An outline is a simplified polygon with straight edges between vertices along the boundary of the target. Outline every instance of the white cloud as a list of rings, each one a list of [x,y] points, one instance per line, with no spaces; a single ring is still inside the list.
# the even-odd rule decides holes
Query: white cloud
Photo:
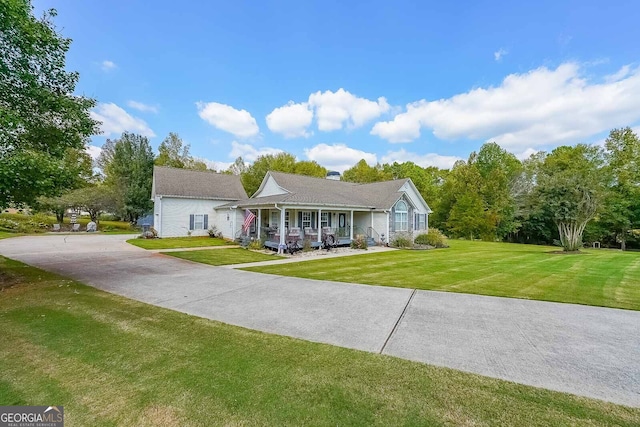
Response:
[[[90,156],[93,160],[96,160],[99,156],[102,150],[102,148],[97,146],[92,145],[88,145],[85,149],[85,150]]]
[[[306,130],[311,124],[313,117],[313,112],[309,107],[308,103],[294,103],[291,100],[287,105],[274,109],[270,114],[266,116],[266,122],[269,129],[273,132],[282,134],[285,138],[306,137],[312,135]]]
[[[620,81],[629,76],[632,72],[633,71],[630,65],[625,65],[619,70],[615,73],[607,76],[605,77],[605,81],[608,83],[612,83]]]
[[[502,48],[501,47],[498,51],[494,52],[494,57],[495,61],[500,62],[504,56],[508,54],[509,52],[506,50]]]
[[[108,72],[118,67],[117,66],[114,62],[108,60],[104,60],[101,64],[101,67],[103,71]]]
[[[252,162],[256,160],[259,156],[271,154],[277,154],[283,152],[283,150],[275,148],[268,147],[264,147],[257,149],[253,145],[249,144],[243,144],[233,141],[232,144],[232,149],[230,153],[229,152],[229,157],[235,159],[238,157],[242,157],[245,162]]]
[[[158,107],[156,106],[146,104],[132,100],[129,100],[127,103],[128,106],[135,109],[144,112],[158,113]]]
[[[297,103],[290,101],[287,105],[274,109],[267,117],[267,123],[271,131],[282,134],[286,137],[310,136],[307,130],[315,116],[319,131],[330,131],[339,130],[344,128],[351,129],[358,128],[369,122],[392,110],[385,97],[381,97],[374,101],[354,95],[341,88],[335,92],[328,90],[324,92],[320,91],[310,94],[307,102]]]
[[[537,153],[541,150],[537,150],[532,148],[527,148],[527,149],[521,152],[517,153],[515,153],[515,155],[518,159],[522,161],[527,159],[532,155]]]
[[[402,149],[398,151],[390,151],[382,157],[382,163],[391,163],[396,162],[401,163],[410,161],[422,167],[434,166],[443,169],[450,169],[456,161],[464,159],[456,156],[445,156],[434,153],[430,153],[422,155],[414,153]]]
[[[199,102],[196,104],[199,112],[199,116],[213,126],[219,129],[232,134],[239,138],[247,138],[255,136],[259,134],[259,128],[255,120],[247,110],[238,110],[228,105],[212,102],[207,103]]]
[[[338,130],[344,127],[351,128],[359,128],[367,122],[376,118],[390,109],[389,105],[384,97],[380,97],[377,101],[373,101],[363,98],[358,97],[341,88],[338,91],[334,92],[328,90],[324,92],[319,91],[309,96],[309,104],[314,107],[319,131],[326,131]]]
[[[377,162],[377,157],[375,153],[371,153],[352,148],[344,144],[334,144],[330,145],[322,143],[310,148],[305,149],[304,152],[309,160],[313,160],[328,169],[341,172],[352,167],[358,162],[363,159],[370,165],[375,165]]]
[[[155,137],[155,134],[145,121],[139,118],[132,116],[119,106],[113,103],[99,103],[90,113],[92,118],[101,122],[100,128],[103,134],[108,137],[111,135],[119,135],[125,131],[137,133],[149,137]]]
[[[507,148],[522,150],[546,145],[581,142],[586,138],[640,120],[640,68],[627,72],[626,76],[616,81],[593,82],[581,77],[579,64],[566,63],[553,70],[542,67],[523,74],[513,74],[506,77],[500,86],[474,89],[466,93],[435,101],[421,100],[407,105],[405,112],[397,115],[390,121],[376,123],[370,133],[393,142],[410,142],[420,137],[422,128],[430,129],[439,139],[457,139],[462,138],[492,140]]]

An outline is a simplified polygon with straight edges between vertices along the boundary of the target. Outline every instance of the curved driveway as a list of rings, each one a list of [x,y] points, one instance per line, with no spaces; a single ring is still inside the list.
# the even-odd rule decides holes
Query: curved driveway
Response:
[[[248,328],[351,348],[381,353],[546,388],[600,399],[640,408],[640,312],[546,302],[351,284],[274,276],[198,264],[143,250],[125,243],[127,236],[74,234],[15,238],[0,240],[0,254],[51,271],[73,278],[103,290],[155,305]]]

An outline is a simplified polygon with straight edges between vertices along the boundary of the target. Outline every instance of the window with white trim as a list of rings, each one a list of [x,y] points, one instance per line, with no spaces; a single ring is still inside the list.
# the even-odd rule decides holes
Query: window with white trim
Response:
[[[396,203],[395,210],[395,216],[394,227],[395,231],[408,231],[408,208],[407,203],[401,200]]]
[[[310,228],[311,226],[311,212],[307,211],[303,211],[302,214],[302,222],[301,226],[303,229],[306,228]]]
[[[321,212],[320,217],[321,221],[321,227],[328,227],[329,225],[329,212]]]
[[[285,229],[289,229],[289,211],[285,211]]]
[[[276,228],[279,228],[280,218],[280,212],[278,211],[271,211],[270,216],[271,214],[270,227]]]
[[[426,228],[426,214],[416,214],[416,229],[419,230],[425,230]]]
[[[195,214],[194,217],[194,230],[203,230],[204,228],[204,214]]]

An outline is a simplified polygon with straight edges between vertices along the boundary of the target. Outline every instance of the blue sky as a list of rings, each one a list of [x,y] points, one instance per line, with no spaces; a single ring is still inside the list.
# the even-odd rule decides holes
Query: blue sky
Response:
[[[239,155],[249,162],[261,154],[286,150],[301,160],[313,159],[329,169],[343,170],[363,158],[373,163],[411,160],[419,164],[447,167],[488,141],[495,141],[520,157],[563,144],[601,143],[611,128],[629,126],[640,130],[640,1],[478,1],[470,2],[384,1],[252,1],[212,2],[35,0],[36,13],[53,6],[59,12],[55,21],[62,34],[74,40],[67,58],[67,68],[81,72],[77,92],[99,100],[93,116],[103,121],[102,134],[91,138],[93,155],[107,138],[115,138],[124,130],[148,135],[155,150],[169,132],[177,132],[191,147],[191,153],[222,170]]]

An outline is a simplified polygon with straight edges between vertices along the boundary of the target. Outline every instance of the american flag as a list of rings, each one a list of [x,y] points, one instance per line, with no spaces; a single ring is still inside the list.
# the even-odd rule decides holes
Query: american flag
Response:
[[[250,210],[246,209],[245,212],[245,217],[244,222],[242,228],[246,233],[250,227],[252,222],[253,222],[256,217]]]

